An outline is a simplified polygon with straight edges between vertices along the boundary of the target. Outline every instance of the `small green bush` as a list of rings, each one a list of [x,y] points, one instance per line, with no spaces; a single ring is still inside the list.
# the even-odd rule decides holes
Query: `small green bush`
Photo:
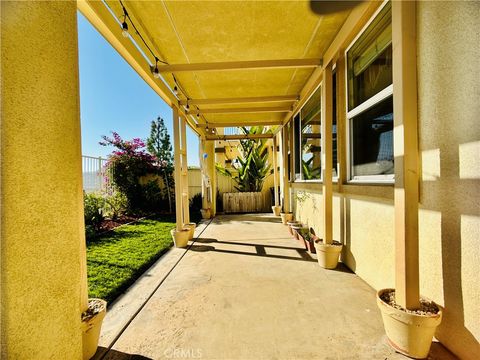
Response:
[[[119,192],[115,192],[111,195],[105,196],[104,201],[105,201],[104,208],[104,214],[113,220],[115,220],[126,212],[128,203],[127,197],[123,193]]]
[[[93,193],[87,194],[86,192],[84,195],[84,210],[85,224],[93,227],[97,231],[101,224],[104,219],[104,213],[105,199],[101,196],[97,194]]]

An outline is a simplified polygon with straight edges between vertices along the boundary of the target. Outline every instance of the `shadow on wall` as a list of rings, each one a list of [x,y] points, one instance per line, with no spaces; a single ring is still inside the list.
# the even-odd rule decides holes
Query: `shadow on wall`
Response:
[[[417,3],[418,59],[420,146],[423,153],[423,178],[420,191],[422,209],[430,210],[440,215],[441,247],[441,269],[443,277],[444,317],[436,335],[445,344],[463,358],[472,359],[480,354],[480,324],[478,320],[478,311],[480,307],[480,289],[478,274],[478,261],[480,254],[480,167],[479,163],[480,131],[478,124],[480,85],[472,74],[478,73],[480,51],[478,44],[480,37],[478,31],[471,31],[478,26],[478,3],[441,3]]]

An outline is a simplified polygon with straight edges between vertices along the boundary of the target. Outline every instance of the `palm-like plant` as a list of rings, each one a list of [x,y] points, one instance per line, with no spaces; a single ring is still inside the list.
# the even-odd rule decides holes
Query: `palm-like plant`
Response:
[[[239,149],[241,156],[237,157],[238,165],[234,168],[238,171],[234,172],[217,164],[216,167],[221,174],[231,177],[237,184],[236,189],[241,192],[261,192],[264,182],[270,172],[271,166],[268,162],[268,145],[266,139],[251,140],[253,139],[246,139],[240,141]],[[265,131],[264,127],[253,127],[249,128],[243,127],[241,129],[244,134],[254,134],[271,133],[271,130]]]

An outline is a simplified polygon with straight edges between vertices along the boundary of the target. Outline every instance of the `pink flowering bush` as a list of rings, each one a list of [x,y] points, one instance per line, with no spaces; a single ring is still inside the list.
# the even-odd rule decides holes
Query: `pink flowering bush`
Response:
[[[139,178],[149,173],[157,173],[161,168],[161,164],[158,163],[156,157],[148,153],[145,149],[146,145],[140,138],[135,138],[130,141],[122,139],[118,133],[112,131],[112,137],[102,136],[102,140],[99,145],[108,146],[112,146],[116,149],[109,155],[108,160],[105,166],[110,179],[116,190],[124,194],[127,199],[127,207],[130,212],[137,212],[140,210],[153,210],[151,209],[145,209],[145,206],[151,203],[151,199],[146,199],[146,192],[143,186],[139,182]]]

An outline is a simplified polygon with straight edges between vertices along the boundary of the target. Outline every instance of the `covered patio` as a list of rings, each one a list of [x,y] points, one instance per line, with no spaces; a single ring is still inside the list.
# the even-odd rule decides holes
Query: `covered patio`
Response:
[[[421,293],[441,306],[444,318],[435,335],[440,342],[461,358],[475,359],[480,352],[478,259],[480,255],[479,159],[478,94],[478,2],[371,1],[351,2],[321,1],[81,1],[1,1],[2,77],[1,168],[2,354],[12,359],[84,358],[81,314],[87,309],[88,294],[82,188],[77,39],[77,11],[81,12],[142,78],[172,109],[175,151],[176,241],[189,221],[186,127],[190,128],[199,136],[203,205],[214,220],[197,228],[197,239],[186,249],[174,249],[156,265],[113,307],[103,331],[100,354],[106,358],[250,358],[402,358],[387,346],[373,290],[395,288],[396,303],[406,309],[418,309]],[[315,229],[327,246],[335,240],[343,244],[340,268],[328,271],[319,267],[315,258],[298,247],[278,219],[268,215],[216,216],[216,152],[226,140],[268,139],[273,167],[274,205]],[[231,133],[239,127],[265,126],[265,133],[252,135]],[[434,358],[450,358],[436,343],[429,354]]]
[[[288,232],[276,216],[268,214],[247,214],[243,215],[221,215],[197,229],[197,237],[188,249],[173,249],[147,272],[142,279],[113,304],[105,320],[96,360],[192,358],[219,359],[406,359],[403,355],[397,354],[386,342],[382,321],[375,302],[375,291],[342,264],[334,272],[319,268],[315,254],[310,254]],[[428,359],[456,359],[440,343],[434,343]]]

